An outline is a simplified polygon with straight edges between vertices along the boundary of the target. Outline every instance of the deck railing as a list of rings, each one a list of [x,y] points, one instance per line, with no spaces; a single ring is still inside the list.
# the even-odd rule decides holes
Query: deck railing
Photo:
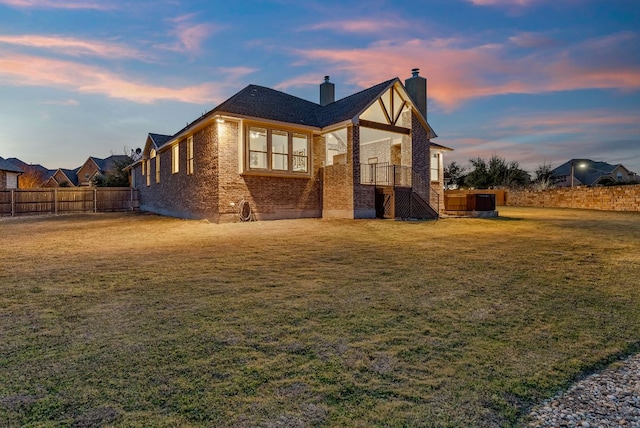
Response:
[[[376,164],[365,164],[361,165],[361,178],[360,183],[366,185],[372,185],[382,187],[398,187],[409,188],[418,195],[433,208],[437,214],[440,210],[440,196],[421,175],[417,173],[410,167],[399,165],[391,165],[388,163],[378,163]]]

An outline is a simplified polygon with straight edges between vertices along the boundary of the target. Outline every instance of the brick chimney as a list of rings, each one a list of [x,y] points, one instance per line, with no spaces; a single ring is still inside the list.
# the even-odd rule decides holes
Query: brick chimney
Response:
[[[418,110],[422,113],[426,121],[427,118],[427,79],[419,76],[419,68],[414,68],[412,71],[412,77],[405,80],[405,87],[408,93],[411,97]]]
[[[330,76],[325,76],[324,81],[320,86],[320,105],[325,106],[335,101],[335,85],[329,81]]]

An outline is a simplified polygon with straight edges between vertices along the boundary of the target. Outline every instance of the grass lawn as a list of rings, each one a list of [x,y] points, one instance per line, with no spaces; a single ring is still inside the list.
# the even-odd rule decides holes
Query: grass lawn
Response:
[[[425,222],[296,220],[219,225],[140,214],[107,214],[0,220],[0,426],[244,427],[371,426],[477,427],[517,426],[530,407],[586,374],[640,349],[640,213],[629,213],[500,207],[500,219],[445,219]]]

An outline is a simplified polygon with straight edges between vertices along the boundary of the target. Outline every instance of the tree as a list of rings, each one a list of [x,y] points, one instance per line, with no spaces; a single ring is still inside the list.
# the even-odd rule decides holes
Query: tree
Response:
[[[461,186],[464,182],[464,174],[468,168],[461,166],[454,161],[447,165],[444,169],[444,173],[446,188],[457,188]]]
[[[518,162],[514,161],[508,162],[504,159],[494,155],[487,161],[481,158],[470,159],[473,169],[465,178],[465,185],[470,187],[482,189],[502,187],[513,188],[525,186],[529,184],[531,180],[529,174],[520,168]]]
[[[18,181],[19,183],[19,188],[26,189],[40,187],[45,183],[46,177],[45,173],[41,170],[34,166],[30,165],[28,166],[22,167],[23,173],[19,175]]]
[[[551,174],[552,172],[550,164],[543,163],[542,165],[539,165],[535,171],[535,177],[532,183],[532,187],[536,190],[543,190],[547,189],[551,187]]]
[[[113,161],[113,169],[103,176],[99,174],[92,179],[92,185],[96,187],[130,187],[129,173],[125,168],[135,162],[131,156],[127,155],[125,159]]]

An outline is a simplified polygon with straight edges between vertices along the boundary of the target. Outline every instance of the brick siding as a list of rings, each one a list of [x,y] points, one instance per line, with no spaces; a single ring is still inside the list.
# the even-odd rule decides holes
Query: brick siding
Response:
[[[139,190],[140,210],[185,218],[205,218],[215,222],[235,221],[238,217],[239,203],[242,199],[249,203],[256,219],[272,219],[314,217],[375,218],[375,191],[373,186],[360,185],[360,153],[359,148],[360,130],[358,125],[348,126],[347,131],[347,143],[346,164],[324,166],[326,162],[326,144],[323,136],[315,135],[311,143],[310,176],[290,177],[242,173],[243,124],[239,121],[229,120],[222,122],[212,121],[194,134],[194,174],[186,175],[187,137],[179,142],[180,165],[178,173],[172,174],[172,149],[168,146],[156,155],[160,158],[161,175],[160,184],[155,181],[155,158],[146,163],[150,171],[150,185],[146,186],[146,177],[142,175],[142,167],[139,162],[133,169],[134,182]],[[402,157],[409,156],[416,171],[429,183],[429,144],[427,132],[416,118],[412,117],[412,147],[404,142]]]

